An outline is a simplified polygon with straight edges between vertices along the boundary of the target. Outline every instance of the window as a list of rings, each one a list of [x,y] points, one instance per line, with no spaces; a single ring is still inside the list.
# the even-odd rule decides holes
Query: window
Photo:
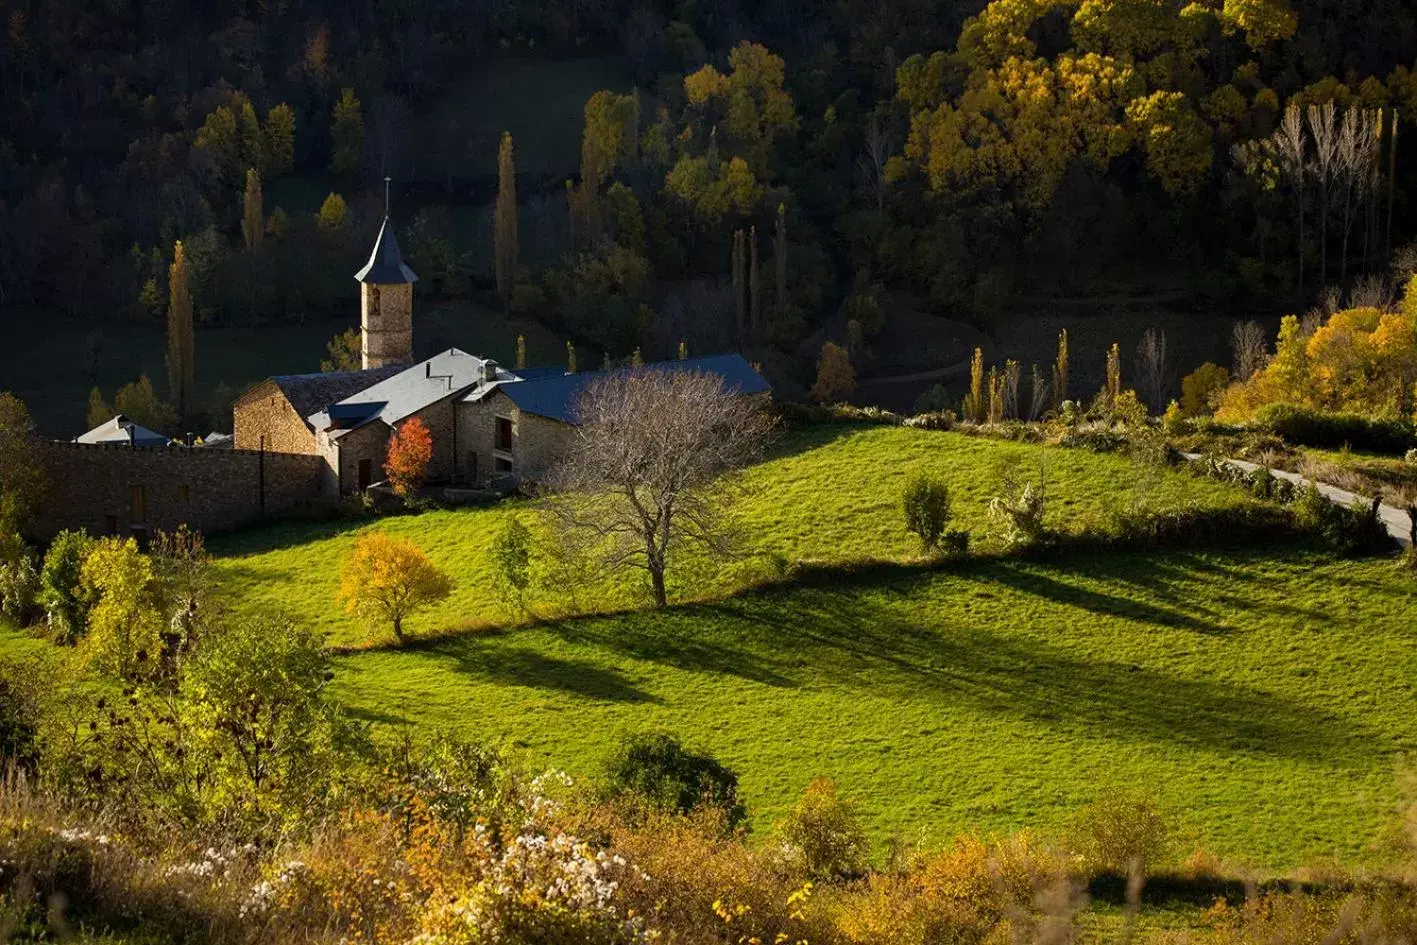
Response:
[[[109,536],[118,536],[118,515],[107,515],[105,518],[105,534]]]
[[[186,484],[181,484],[178,488],[178,499],[180,503],[185,504],[190,503],[190,487]]]
[[[478,481],[478,455],[476,451],[469,451],[467,461],[467,474],[469,482],[476,484]]]
[[[509,453],[513,448],[513,425],[511,419],[499,417],[496,420],[496,449]]]
[[[498,473],[510,473],[512,470],[512,462],[508,459],[498,456],[495,460],[495,471]]]
[[[130,519],[132,524],[137,525],[146,524],[147,517],[146,488],[142,485],[132,485],[130,489]]]

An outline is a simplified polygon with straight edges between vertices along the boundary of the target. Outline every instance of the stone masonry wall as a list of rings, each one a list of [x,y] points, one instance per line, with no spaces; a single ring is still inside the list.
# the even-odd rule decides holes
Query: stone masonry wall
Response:
[[[264,436],[264,448],[267,452],[309,454],[317,453],[314,434],[291,405],[285,395],[274,382],[266,381],[242,396],[234,405],[234,447],[239,450],[260,450]]]
[[[239,450],[212,450],[182,447],[138,447],[46,442],[39,447],[49,474],[49,489],[36,524],[37,537],[48,539],[64,528],[86,528],[92,535],[138,533],[172,529],[184,522],[206,533],[218,533],[251,524],[298,504],[320,500],[323,460],[318,456]]]
[[[476,452],[479,484],[496,475],[495,462],[497,458],[509,458],[512,463],[512,473],[523,479],[534,479],[548,469],[563,455],[574,435],[574,427],[557,421],[523,412],[504,394],[494,393],[478,402],[460,405],[458,419],[458,452],[465,471],[470,453]],[[496,420],[499,416],[511,419],[513,426],[513,447],[510,454],[495,450]]]

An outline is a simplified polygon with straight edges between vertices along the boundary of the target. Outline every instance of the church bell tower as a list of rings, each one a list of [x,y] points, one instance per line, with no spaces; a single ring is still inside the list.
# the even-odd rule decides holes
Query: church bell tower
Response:
[[[418,277],[402,260],[389,213],[389,178],[385,178],[386,192],[386,213],[373,250],[366,265],[354,276],[361,285],[362,368],[367,369],[393,364],[410,364],[413,359],[412,292]]]

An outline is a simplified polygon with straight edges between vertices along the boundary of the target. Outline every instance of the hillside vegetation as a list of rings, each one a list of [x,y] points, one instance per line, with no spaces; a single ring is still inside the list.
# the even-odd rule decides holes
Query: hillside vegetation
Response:
[[[669,574],[677,597],[714,598],[774,572],[784,562],[848,563],[913,560],[920,549],[901,524],[900,497],[908,477],[926,470],[948,483],[960,524],[985,539],[987,500],[998,491],[1005,474],[1047,479],[1050,526],[1073,533],[1104,522],[1109,512],[1141,504],[1158,509],[1192,505],[1214,508],[1248,501],[1241,491],[1171,471],[1139,466],[1126,457],[1003,442],[953,433],[877,427],[832,426],[791,433],[780,443],[776,456],[745,474],[750,497],[734,510],[746,556],[730,563],[689,561]],[[417,618],[415,628],[426,632],[500,624],[516,618],[497,598],[488,551],[501,525],[513,514],[535,522],[533,507],[512,502],[490,509],[443,511],[387,519],[373,523],[286,524],[213,542],[222,589],[235,606],[254,610],[276,608],[325,633],[333,645],[354,645],[370,639],[370,632],[333,608],[341,564],[361,531],[378,528],[413,540],[458,583],[450,599]],[[590,609],[625,608],[644,603],[637,583],[601,587],[575,604]],[[531,605],[562,608],[569,602],[553,588]]]

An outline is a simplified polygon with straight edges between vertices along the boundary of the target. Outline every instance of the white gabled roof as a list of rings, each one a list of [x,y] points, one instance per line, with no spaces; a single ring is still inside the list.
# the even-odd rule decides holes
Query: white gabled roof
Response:
[[[75,443],[95,445],[160,446],[168,446],[171,441],[169,437],[136,424],[120,414],[74,439]]]
[[[499,381],[516,380],[516,376],[496,366],[496,362],[485,360],[453,347],[312,414],[308,419],[317,430],[328,430],[333,439],[376,420],[391,426],[437,402],[482,386],[493,386]],[[492,377],[487,377],[490,364]]]

